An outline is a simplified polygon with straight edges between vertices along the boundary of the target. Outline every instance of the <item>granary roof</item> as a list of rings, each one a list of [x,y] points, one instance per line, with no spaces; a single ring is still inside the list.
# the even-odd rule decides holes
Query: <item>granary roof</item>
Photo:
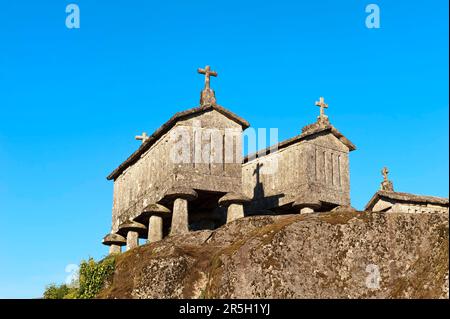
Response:
[[[321,133],[326,133],[328,132],[332,134],[337,138],[352,151],[356,149],[356,146],[341,133],[332,125],[327,121],[323,122],[320,118],[317,122],[306,126],[302,129],[302,133],[298,135],[278,143],[276,151],[282,149],[314,135]],[[256,158],[258,153],[265,154],[270,154],[274,146],[269,147],[264,149],[248,155],[244,157],[244,163]]]
[[[190,116],[200,114],[206,111],[215,110],[226,116],[228,118],[241,125],[244,130],[251,125],[244,119],[223,107],[217,104],[208,104],[201,106],[195,107],[184,111],[178,112],[172,116],[169,120],[156,130],[153,134],[149,136],[141,146],[111,173],[107,177],[108,180],[116,179],[127,168],[139,160],[140,156],[148,150],[156,141],[173,127],[178,121],[189,117]]]
[[[449,199],[440,197],[428,196],[418,195],[407,193],[390,191],[378,190],[370,200],[366,206],[364,210],[371,210],[376,203],[380,199],[385,199],[402,202],[418,204],[431,204],[447,206],[449,205]]]

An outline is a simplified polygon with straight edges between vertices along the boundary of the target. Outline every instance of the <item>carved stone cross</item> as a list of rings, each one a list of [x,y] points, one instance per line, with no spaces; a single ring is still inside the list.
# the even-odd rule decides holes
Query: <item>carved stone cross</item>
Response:
[[[211,71],[210,67],[208,64],[204,69],[200,68],[198,68],[198,73],[206,75],[205,76],[205,89],[209,89],[210,87],[210,76],[212,76],[217,77],[218,73],[214,71]]]
[[[138,136],[135,136],[136,141],[137,140],[141,140],[143,144],[144,143],[149,139],[149,136],[145,133],[147,132],[143,132],[142,135]]]
[[[388,175],[389,171],[387,167],[384,167],[381,172],[382,172],[383,178],[384,176],[384,181],[388,181]]]
[[[393,192],[394,190],[393,183],[388,179],[388,175],[389,171],[387,167],[384,167],[381,172],[384,178],[384,179],[381,184],[381,190],[388,191],[389,191]]]
[[[327,105],[324,101],[324,98],[322,97],[320,97],[319,101],[317,101],[316,100],[315,105],[320,107],[320,117],[322,118],[327,116],[324,113],[324,108],[328,108],[328,103]]]
[[[211,71],[209,64],[204,69],[200,68],[198,69],[198,73],[206,75],[205,76],[205,86],[201,93],[200,102],[200,106],[212,105],[216,104],[215,93],[210,87],[210,76],[214,76],[215,77],[218,75],[216,71]]]

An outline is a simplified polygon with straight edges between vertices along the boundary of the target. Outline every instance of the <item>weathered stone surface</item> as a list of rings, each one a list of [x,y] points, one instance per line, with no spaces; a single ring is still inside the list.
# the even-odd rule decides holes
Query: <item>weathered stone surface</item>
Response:
[[[118,257],[112,285],[100,293],[100,298],[448,298],[448,252],[449,238],[447,214],[422,214],[350,212],[342,211],[322,214],[247,217],[227,224],[214,231],[199,231],[180,236],[168,237],[159,242],[141,246]],[[366,284],[371,275],[365,269],[373,269],[375,264],[379,271],[379,289]]]

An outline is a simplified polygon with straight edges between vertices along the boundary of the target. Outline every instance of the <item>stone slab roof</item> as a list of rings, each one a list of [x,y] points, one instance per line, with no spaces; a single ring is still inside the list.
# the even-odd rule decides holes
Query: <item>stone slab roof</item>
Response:
[[[140,156],[148,150],[156,141],[173,127],[178,121],[189,117],[190,116],[199,114],[214,109],[242,126],[243,131],[251,125],[247,121],[221,106],[217,104],[211,104],[192,108],[184,111],[178,112],[172,116],[169,120],[160,127],[130,156],[112,172],[107,177],[108,180],[116,179],[127,168],[139,160]]]
[[[447,198],[437,197],[431,196],[417,195],[408,193],[385,191],[381,190],[376,192],[365,207],[365,210],[370,210],[375,204],[379,199],[386,199],[401,202],[417,204],[432,204],[445,206],[449,206],[449,199]]]
[[[304,128],[302,133],[298,135],[283,141],[278,144],[277,150],[279,150],[301,141],[318,134],[330,132],[332,134],[348,147],[350,151],[356,150],[356,146],[334,127],[330,124],[325,125],[321,125],[314,123]],[[244,157],[243,161],[244,163],[249,161],[249,159],[255,159],[256,157],[255,155],[259,153],[266,155],[271,153],[271,151],[274,146],[269,147],[264,149],[248,155]]]

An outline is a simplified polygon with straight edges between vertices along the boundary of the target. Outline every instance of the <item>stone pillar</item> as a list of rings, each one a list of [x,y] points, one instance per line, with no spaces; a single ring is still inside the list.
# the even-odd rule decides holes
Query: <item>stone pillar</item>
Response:
[[[111,255],[113,254],[117,254],[121,253],[121,246],[127,245],[126,244],[126,240],[123,236],[116,233],[110,233],[105,236],[102,241],[103,244],[106,245],[110,246],[109,250],[109,254]]]
[[[162,240],[163,236],[163,218],[160,216],[156,215],[152,215],[149,219],[148,232],[148,241],[151,243]]]
[[[294,203],[291,205],[298,210],[300,214],[305,214],[312,213],[320,208],[322,204],[321,201],[315,198],[311,195],[307,196],[306,194],[301,194],[303,195],[298,196]]]
[[[173,204],[172,219],[170,235],[175,235],[184,234],[189,232],[188,215],[188,201],[195,200],[198,196],[197,192],[193,189],[186,187],[181,186],[172,188],[165,194],[164,199],[167,200],[173,200]]]
[[[300,214],[305,214],[312,213],[315,211],[312,208],[308,207],[304,207],[300,209]]]
[[[139,220],[148,225],[147,238],[147,242],[150,243],[156,242],[162,240],[163,236],[163,218],[171,216],[171,211],[166,207],[160,204],[156,203],[151,203],[144,207],[141,213],[134,220]]]
[[[109,253],[110,255],[119,254],[121,253],[121,246],[117,245],[113,245],[115,244],[111,245],[110,244]]]
[[[225,195],[219,199],[219,205],[227,207],[227,223],[231,222],[237,219],[244,217],[244,203],[250,202],[249,198],[239,193],[230,192]]]
[[[189,232],[188,223],[188,201],[183,198],[176,198],[173,204],[173,209],[171,229],[170,235],[177,235],[187,233]]]
[[[244,211],[243,204],[241,203],[233,203],[229,205],[227,209],[227,223],[231,222],[237,219],[245,217],[244,216]]]
[[[127,251],[136,247],[138,247],[139,243],[139,236],[137,231],[128,231],[126,239],[127,241],[126,245],[126,249]]]
[[[119,228],[118,233],[122,235],[122,236],[126,236],[126,249],[127,251],[136,247],[139,245],[139,240],[140,236],[141,238],[145,237],[147,233],[147,229],[146,226],[138,222],[131,220],[129,220],[119,225]]]

